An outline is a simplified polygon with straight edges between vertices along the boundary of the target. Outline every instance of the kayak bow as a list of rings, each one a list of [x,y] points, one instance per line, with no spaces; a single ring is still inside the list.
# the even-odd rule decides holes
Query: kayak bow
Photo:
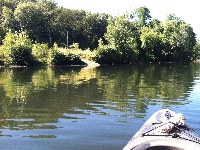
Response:
[[[123,150],[186,150],[184,149],[193,150],[200,150],[200,137],[196,134],[194,130],[190,128],[186,122],[185,123],[185,118],[183,114],[174,112],[174,111],[167,109],[162,109],[153,114],[144,124],[140,129],[133,137],[124,148]]]

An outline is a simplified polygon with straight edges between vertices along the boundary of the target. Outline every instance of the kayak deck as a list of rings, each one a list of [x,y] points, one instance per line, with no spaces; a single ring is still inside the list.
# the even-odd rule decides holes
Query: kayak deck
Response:
[[[124,148],[124,150],[153,150],[162,149],[171,150],[196,149],[200,150],[200,139],[198,135],[194,132],[194,130],[189,127],[185,121],[185,118],[183,114],[174,112],[174,111],[167,109],[162,109],[153,114],[144,124],[140,129],[133,137]]]

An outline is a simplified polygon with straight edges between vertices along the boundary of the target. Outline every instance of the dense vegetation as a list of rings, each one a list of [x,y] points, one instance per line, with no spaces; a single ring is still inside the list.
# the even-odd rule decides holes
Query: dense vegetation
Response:
[[[145,62],[192,61],[198,59],[199,48],[199,44],[196,40],[195,34],[192,27],[184,21],[174,15],[170,15],[166,17],[165,21],[152,20],[149,9],[145,7],[139,8],[130,13],[125,14],[121,16],[114,17],[107,14],[92,13],[79,10],[73,10],[60,7],[52,0],[1,0],[0,5],[0,44],[3,45],[0,49],[0,63],[6,65],[37,65],[35,64],[49,65],[82,64],[80,57],[70,53],[66,54],[61,53],[58,49],[58,47],[68,47],[77,43],[82,50],[89,49],[97,54],[96,55],[93,60],[102,64]]]
[[[109,18],[108,23],[107,32],[105,33],[105,37],[109,44],[107,45],[102,45],[98,47],[98,52],[96,60],[101,63],[121,63],[144,62],[169,62],[176,61],[180,62],[191,61],[196,60],[198,56],[198,47],[194,48],[197,43],[195,35],[191,26],[184,21],[174,15],[167,16],[166,20],[162,22],[155,19],[151,21],[150,11],[145,7],[141,7],[129,14],[122,16],[113,18]],[[111,55],[107,53],[115,53],[115,57],[111,56],[108,60],[106,55],[105,52],[110,56]]]

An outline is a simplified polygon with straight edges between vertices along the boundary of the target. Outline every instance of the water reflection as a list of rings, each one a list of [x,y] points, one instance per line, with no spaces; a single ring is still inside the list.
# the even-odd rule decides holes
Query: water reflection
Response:
[[[53,68],[1,68],[0,73],[0,121],[1,119],[0,126],[3,129],[15,130],[52,129],[62,128],[63,127],[58,125],[60,119],[67,119],[73,121],[84,120],[88,117],[83,116],[93,114],[100,116],[114,116],[143,118],[144,117],[149,106],[158,106],[162,108],[178,105],[183,105],[188,103],[187,99],[193,87],[199,79],[200,64],[196,63],[192,63],[190,64],[159,64],[155,65],[151,64],[107,66],[103,66],[96,68],[67,67]],[[39,134],[33,135],[31,133],[27,135],[22,135],[22,137],[39,138],[56,138],[56,135],[37,135]],[[115,120],[118,122],[123,122],[123,120]],[[10,134],[1,134],[7,136]]]

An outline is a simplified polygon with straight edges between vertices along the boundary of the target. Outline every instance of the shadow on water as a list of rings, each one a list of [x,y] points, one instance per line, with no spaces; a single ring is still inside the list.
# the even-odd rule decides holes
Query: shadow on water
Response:
[[[40,131],[62,128],[59,124],[64,119],[76,122],[79,120],[90,120],[86,126],[90,126],[91,121],[89,116],[99,116],[102,122],[113,117],[118,116],[115,122],[129,122],[125,118],[129,117],[136,118],[145,118],[148,108],[154,106],[161,108],[169,108],[173,106],[181,106],[189,103],[188,98],[195,85],[195,80],[199,79],[200,63],[180,64],[168,64],[152,64],[126,65],[102,66],[95,68],[68,67],[48,68],[1,68],[0,71],[0,126],[2,130],[2,136],[13,136],[14,133],[6,131],[33,130],[42,130]],[[56,133],[48,134],[31,132],[20,136],[22,137],[35,138],[57,138]]]

